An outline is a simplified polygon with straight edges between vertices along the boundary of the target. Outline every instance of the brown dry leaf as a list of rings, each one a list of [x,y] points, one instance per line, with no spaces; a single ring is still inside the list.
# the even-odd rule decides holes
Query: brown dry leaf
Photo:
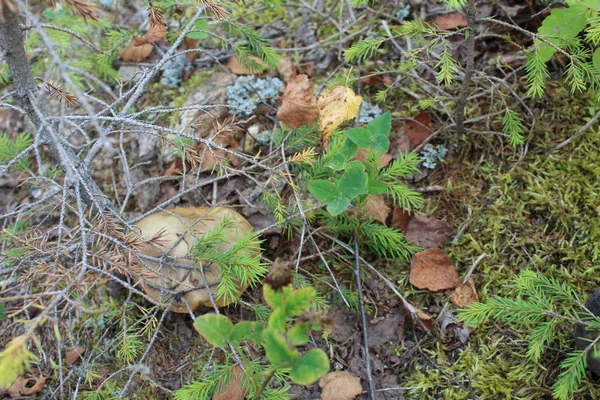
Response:
[[[321,398],[323,400],[352,400],[362,393],[362,386],[359,378],[346,371],[335,371],[327,374],[320,379],[319,385],[322,389]]]
[[[425,217],[425,216],[416,215],[409,221],[406,232],[406,240],[412,244],[426,249],[431,248],[441,248],[443,243],[452,231],[452,227],[445,221],[434,218]]]
[[[85,352],[84,348],[80,346],[74,346],[72,349],[67,351],[65,355],[65,361],[66,365],[70,365],[80,360],[82,356]]]
[[[194,39],[192,39],[186,36],[184,39],[184,43],[186,47],[186,49],[193,49],[197,47],[198,40]],[[185,54],[188,61],[193,62],[195,59],[197,55],[195,52],[190,52]]]
[[[6,392],[12,397],[30,396],[39,393],[43,391],[47,377],[31,378],[27,378],[19,376]]]
[[[393,210],[392,216],[391,227],[399,230],[406,233],[408,225],[412,217],[410,213],[405,212],[401,207],[395,206]]]
[[[314,74],[316,70],[316,66],[314,62],[306,62],[298,65],[298,73],[301,74],[305,74],[309,76],[315,75]]]
[[[417,317],[423,324],[423,326],[416,321],[412,320],[414,321],[417,328],[422,329],[424,325],[426,329],[430,331],[433,327],[433,317],[423,311],[411,303],[409,303],[412,307]],[[405,314],[406,315],[410,315],[410,310],[402,303],[402,308]]]
[[[391,77],[387,74],[376,73],[374,69],[373,71],[368,71],[368,73],[375,73],[375,74],[367,76],[360,78],[361,83],[368,86],[372,86],[380,84],[391,85],[393,84]]]
[[[250,71],[241,61],[237,56],[232,56],[226,66],[231,70],[231,72],[237,75],[250,75],[255,73],[258,71]],[[259,58],[254,56],[250,56],[249,59],[255,62],[266,70],[267,69],[267,65],[263,60]]]
[[[420,113],[414,117],[413,116],[413,120],[408,120],[405,125],[405,134],[410,140],[410,144],[413,145],[417,144],[428,138],[433,132],[432,125],[432,120],[430,115],[425,113]]]
[[[147,43],[140,46],[136,46],[134,42],[133,42],[126,46],[123,50],[121,54],[122,61],[127,62],[140,62],[144,60],[152,53],[153,47],[152,45]]]
[[[244,372],[239,366],[235,366],[230,377],[229,384],[221,388],[213,394],[212,400],[243,400],[248,393],[244,393],[242,386],[242,377]]]
[[[444,15],[441,15],[434,18],[432,22],[437,25],[441,29],[448,30],[460,27],[464,27],[468,25],[467,21],[462,14],[455,12]]]
[[[319,108],[316,100],[313,94],[313,88],[306,75],[298,75],[290,80],[285,89],[282,99],[282,105],[277,114],[279,120],[283,122],[288,128],[295,129],[301,126],[314,124],[317,120],[319,116]]]
[[[297,75],[296,67],[295,67],[294,63],[291,59],[287,58],[282,58],[277,65],[277,69],[283,81],[287,83],[294,77]]]
[[[409,280],[412,285],[420,289],[427,289],[431,291],[437,291],[454,288],[462,283],[461,282],[453,264],[446,253],[442,249],[433,248],[418,253],[414,255],[411,261],[410,279]]]
[[[379,221],[385,225],[387,217],[389,216],[391,210],[385,202],[384,196],[381,194],[377,195],[369,195],[365,207],[365,209],[368,215]]]
[[[451,302],[462,308],[479,301],[479,299],[475,285],[475,284],[472,278],[469,278],[465,284],[460,284],[451,295],[449,299]]]
[[[335,129],[345,121],[354,118],[358,115],[360,105],[364,99],[360,96],[356,95],[353,90],[346,86],[339,86],[329,90],[324,90],[318,99],[320,123],[319,127],[323,134],[323,141],[326,142],[328,138]]]
[[[167,43],[167,30],[166,26],[158,24],[151,24],[148,30],[144,36],[147,42],[152,44],[157,43]]]
[[[383,153],[385,154],[381,154],[381,160],[379,164],[379,168],[383,168],[387,166],[393,159],[392,155],[391,155],[387,153]],[[367,161],[367,149],[365,148],[359,148],[354,158],[353,157],[354,160],[363,161],[363,162]]]

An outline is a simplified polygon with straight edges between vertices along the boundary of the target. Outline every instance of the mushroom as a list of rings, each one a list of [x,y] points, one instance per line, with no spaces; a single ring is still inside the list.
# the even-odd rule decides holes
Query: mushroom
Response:
[[[150,271],[143,267],[143,273],[132,272],[141,284],[145,293],[158,303],[169,297],[180,295],[188,304],[192,311],[203,305],[213,306],[207,288],[214,294],[219,281],[220,269],[214,265],[199,265],[190,257],[189,252],[200,237],[218,226],[227,218],[233,221],[233,228],[224,232],[225,241],[218,245],[219,250],[227,251],[242,237],[252,230],[250,223],[238,213],[226,207],[183,207],[154,213],[137,222],[138,234],[146,238],[158,235],[160,239],[145,244],[141,249],[141,253],[154,258],[164,258],[164,263],[141,258]],[[170,310],[179,313],[187,313],[188,309],[183,301],[173,301],[170,305]],[[226,306],[233,301],[212,296],[218,307]],[[239,297],[247,287],[239,283]]]

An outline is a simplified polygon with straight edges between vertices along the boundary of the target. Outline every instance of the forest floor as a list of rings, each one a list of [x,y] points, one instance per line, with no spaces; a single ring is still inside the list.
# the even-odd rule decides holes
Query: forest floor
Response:
[[[462,79],[441,86],[431,71],[437,60],[426,60],[414,75],[402,73],[400,48],[420,45],[408,38],[388,43],[356,68],[344,62],[342,52],[354,42],[402,23],[402,9],[452,32],[465,27],[464,17],[432,1],[384,2],[351,12],[330,0],[287,4],[283,12],[259,4],[238,4],[232,13],[241,22],[254,26],[284,57],[278,69],[263,72],[260,77],[277,77],[286,84],[293,75],[306,74],[317,92],[352,80],[355,90],[367,102],[393,114],[389,161],[408,151],[425,152],[425,145],[442,146],[448,153],[432,168],[423,167],[404,182],[422,194],[426,203],[409,215],[388,201],[379,205],[378,220],[403,232],[411,243],[424,249],[439,248],[448,255],[464,286],[473,289],[463,301],[450,300],[453,291],[419,289],[409,283],[411,261],[391,260],[365,253],[365,257],[388,281],[365,268],[362,278],[372,373],[366,376],[362,326],[350,254],[336,256],[331,276],[320,262],[316,244],[301,246],[300,231],[288,234],[268,211],[255,180],[264,180],[266,172],[228,177],[215,173],[215,161],[228,155],[209,153],[200,146],[182,156],[157,136],[150,140],[133,135],[122,148],[135,163],[128,180],[146,183],[117,205],[132,220],[168,204],[165,208],[224,204],[237,210],[262,234],[264,259],[294,262],[303,250],[299,280],[315,287],[334,324],[329,334],[313,336],[312,344],[327,350],[332,369],[348,371],[361,379],[365,392],[358,398],[367,399],[366,382],[373,380],[379,399],[549,399],[563,359],[574,346],[573,323],[558,325],[558,332],[538,363],[527,361],[527,330],[492,320],[476,328],[466,327],[456,317],[462,305],[496,296],[517,296],[512,279],[527,268],[566,282],[584,299],[600,284],[600,250],[600,134],[597,123],[571,143],[559,149],[554,148],[582,128],[600,109],[591,95],[573,95],[561,80],[562,63],[550,62],[551,75],[542,99],[528,99],[522,50],[498,36],[514,32],[494,25],[494,35],[484,35],[490,24],[478,23],[473,82],[465,111],[465,133],[457,135],[454,98],[461,91]],[[80,295],[98,306],[70,314],[68,344],[82,356],[69,361],[61,377],[43,354],[30,375],[50,377],[42,391],[47,398],[71,398],[77,391],[85,398],[172,398],[174,390],[203,377],[212,365],[221,363],[224,356],[207,345],[194,330],[190,314],[162,313],[150,302],[102,277]],[[137,111],[157,106],[184,107],[189,104],[226,104],[228,87],[239,77],[251,75],[246,68],[231,61],[232,54],[215,46],[210,56],[194,58],[180,86],[168,89],[160,81],[152,82],[135,107]],[[209,133],[215,121],[224,124],[234,121],[236,128],[216,141],[225,148],[267,160],[274,148],[269,136],[277,127],[278,98],[261,105],[251,115],[234,118],[226,113],[202,121]],[[477,2],[480,19],[494,16],[535,32],[546,3],[502,0]],[[502,116],[496,107],[496,91],[515,96],[515,106],[524,114],[525,144],[512,147],[502,132]],[[15,184],[17,177],[0,178],[0,211],[4,214],[44,197],[44,193]],[[121,161],[107,153],[99,155],[92,164],[93,176],[105,192],[123,192]],[[246,291],[238,303],[220,309],[235,321],[257,318],[262,302],[260,286]],[[183,110],[163,116],[149,115],[154,122],[177,130],[197,117],[195,110]],[[143,4],[129,4],[111,12],[116,25],[137,24]],[[156,52],[140,63],[116,61],[123,82],[161,58]],[[468,55],[463,33],[449,36],[460,76]],[[5,108],[0,115],[4,132],[20,132],[28,123]],[[576,392],[577,399],[600,398],[600,387],[590,374]],[[19,331],[17,320],[0,320],[0,349]],[[320,399],[320,387],[315,385],[291,387],[295,399]],[[51,328],[40,329],[36,338],[50,355],[57,350]],[[133,358],[118,357],[126,332],[135,332]],[[412,319],[394,289],[419,310],[423,326]],[[9,312],[23,306],[9,296],[4,285],[0,297]],[[326,254],[343,253],[335,243],[324,240],[317,247]],[[200,181],[216,176],[219,180],[188,191]],[[346,307],[340,293],[350,294],[351,304]],[[525,48],[533,43],[515,33]],[[143,362],[134,361],[148,350]]]

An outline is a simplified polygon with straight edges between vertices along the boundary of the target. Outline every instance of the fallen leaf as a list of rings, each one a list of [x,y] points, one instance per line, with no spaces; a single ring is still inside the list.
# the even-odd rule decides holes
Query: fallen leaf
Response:
[[[65,361],[66,365],[70,365],[80,360],[82,356],[85,352],[84,348],[80,346],[74,346],[72,349],[67,351],[65,355]]]
[[[39,393],[43,391],[47,377],[31,378],[27,378],[19,376],[6,392],[12,397],[30,396]]]
[[[380,84],[390,85],[394,84],[391,78],[388,74],[383,73],[379,73],[378,74],[376,70],[367,71],[368,76],[361,77],[360,80],[361,83],[368,86],[372,86]]]
[[[198,41],[197,39],[193,39],[186,36],[184,39],[184,43],[186,47],[186,49],[193,49],[197,47]],[[195,59],[197,55],[198,54],[194,52],[190,52],[185,54],[188,61],[193,62],[194,62]]]
[[[444,340],[449,340],[458,339],[462,344],[466,344],[473,329],[467,327],[460,323],[458,319],[448,310],[446,310],[443,315],[438,316],[438,320],[440,327],[440,337]]]
[[[361,96],[356,95],[348,86],[339,86],[332,89],[323,91],[318,100],[320,123],[319,129],[323,132],[323,139],[326,143],[328,138],[335,129],[345,121],[351,119],[355,118],[358,114],[360,106],[363,100]]]
[[[406,240],[412,244],[426,249],[431,248],[441,248],[443,243],[452,231],[452,227],[445,221],[434,218],[424,217],[426,216],[415,215],[409,222],[406,231]]]
[[[277,69],[283,81],[287,83],[288,82],[297,75],[296,67],[295,67],[294,63],[291,59],[287,58],[282,58],[277,65]]]
[[[136,46],[134,42],[132,42],[122,50],[121,57],[122,61],[127,62],[140,62],[144,60],[152,53],[153,47],[152,45],[147,43],[140,46]]]
[[[288,128],[295,129],[301,126],[314,124],[317,120],[319,116],[319,108],[316,100],[313,94],[313,88],[306,75],[298,75],[290,80],[287,85],[282,98],[282,105],[277,114],[279,120],[283,122]]]
[[[410,140],[410,145],[415,145],[421,142],[429,137],[433,133],[432,124],[432,120],[430,115],[425,113],[420,113],[411,119],[413,120],[408,120],[405,125],[404,129],[404,133]]]
[[[408,225],[412,216],[412,214],[405,212],[400,206],[395,206],[393,210],[392,216],[391,227],[399,230],[406,233]]]
[[[432,316],[431,316],[420,309],[413,304],[411,302],[410,306],[411,305],[417,317],[422,322],[426,329],[430,331],[433,327],[433,320]],[[402,306],[404,310],[405,314],[410,315],[410,310],[403,304]],[[415,323],[417,328],[422,328],[422,327],[419,323]]]
[[[475,285],[473,279],[469,278],[465,284],[461,283],[450,296],[449,300],[455,304],[459,307],[463,308],[471,304],[479,301],[479,299]]]
[[[243,63],[241,61],[236,55],[230,58],[226,66],[231,70],[231,72],[237,75],[250,75],[260,71],[252,71]],[[264,69],[267,69],[267,64],[261,59],[255,56],[249,56],[248,58],[260,66]]]
[[[352,400],[362,393],[362,386],[359,378],[346,371],[335,371],[327,374],[320,379],[319,385],[322,389],[321,396],[321,400]]]
[[[242,386],[242,377],[244,372],[239,366],[235,366],[230,376],[229,383],[221,388],[213,394],[212,400],[243,400],[248,393],[245,392]]]
[[[464,27],[468,25],[467,21],[462,14],[455,12],[444,15],[441,15],[434,18],[432,22],[437,25],[440,29],[449,30],[460,27]]]
[[[305,74],[309,76],[315,75],[314,74],[316,70],[316,66],[314,62],[306,62],[298,65],[298,73],[301,74]]]
[[[149,28],[145,35],[144,35],[148,43],[154,44],[155,43],[167,43],[167,28],[165,25],[157,24],[153,24],[151,23]]]
[[[379,156],[381,156],[381,160],[379,164],[378,163],[379,168],[381,168],[385,167],[391,162],[393,158],[391,154],[386,153],[384,153]],[[363,147],[359,148],[354,158],[353,157],[354,160],[363,161],[367,161],[367,149]]]
[[[459,285],[461,282],[453,264],[446,253],[442,249],[433,248],[415,254],[411,261],[410,278],[409,280],[412,285],[420,289],[427,289],[431,291],[437,291],[454,288]]]
[[[383,224],[386,225],[386,220],[389,215],[391,210],[385,202],[384,196],[381,194],[377,195],[369,195],[366,202],[365,209],[368,215],[379,221]]]

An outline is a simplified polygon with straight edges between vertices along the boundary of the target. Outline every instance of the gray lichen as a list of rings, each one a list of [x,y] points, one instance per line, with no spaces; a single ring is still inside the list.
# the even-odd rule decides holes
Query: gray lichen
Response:
[[[382,111],[378,105],[372,105],[368,102],[364,101],[361,104],[358,115],[357,120],[360,123],[367,123],[374,119],[382,114]]]
[[[161,83],[165,86],[169,88],[177,88],[181,84],[183,77],[184,73],[189,71],[191,68],[191,64],[183,54],[178,56],[171,59],[162,66],[161,69],[163,73],[161,80]]]
[[[423,161],[423,167],[430,169],[436,169],[437,163],[443,160],[447,154],[447,150],[444,146],[440,145],[434,146],[430,144],[426,144],[423,151],[420,154]]]
[[[273,104],[279,95],[279,90],[284,83],[277,78],[269,77],[258,79],[255,76],[239,77],[235,83],[227,88],[228,104],[231,113],[237,115],[251,115],[261,102],[266,102]]]

